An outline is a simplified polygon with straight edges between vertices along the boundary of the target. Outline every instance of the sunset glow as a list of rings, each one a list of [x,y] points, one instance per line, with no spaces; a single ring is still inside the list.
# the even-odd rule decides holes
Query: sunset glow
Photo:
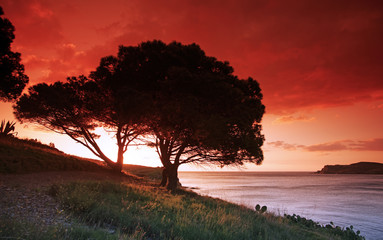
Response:
[[[383,47],[383,1],[265,1],[261,0],[219,1],[138,1],[88,1],[0,0],[5,15],[15,26],[15,39],[11,50],[20,52],[26,73],[30,79],[29,86],[42,82],[64,81],[68,76],[87,75],[97,67],[101,57],[116,54],[119,45],[136,45],[143,41],[158,39],[167,42],[198,43],[208,56],[213,56],[222,61],[229,61],[234,68],[235,74],[243,78],[252,77],[259,82],[263,92],[266,111],[262,124],[266,141],[263,148],[265,157],[262,166],[248,165],[243,169],[253,171],[317,171],[327,164],[346,164],[363,161],[383,162],[383,69],[382,65]],[[47,144],[53,142],[57,148],[67,153],[95,159],[90,151],[65,136],[56,134],[29,124],[17,123],[16,128],[19,137],[35,138]],[[161,166],[154,149],[131,146],[127,153],[125,163],[152,166]],[[112,136],[101,130],[100,144],[110,158],[115,159],[116,150]],[[1,119],[14,120],[11,103],[0,103]],[[202,170],[194,166],[182,166],[179,170]],[[239,170],[231,167],[222,170]]]

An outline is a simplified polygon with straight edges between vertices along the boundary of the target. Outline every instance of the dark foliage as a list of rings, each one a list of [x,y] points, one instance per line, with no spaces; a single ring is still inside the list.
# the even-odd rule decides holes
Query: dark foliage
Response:
[[[119,103],[124,104],[124,95],[111,93],[110,89],[104,88],[98,83],[83,76],[68,78],[65,83],[57,82],[50,84],[43,83],[35,85],[29,88],[29,93],[21,96],[14,107],[17,119],[21,121],[27,121],[37,123],[55,132],[62,134],[66,134],[74,140],[87,148],[98,157],[103,160],[112,168],[117,171],[122,171],[123,163],[123,153],[125,153],[129,144],[139,135],[138,131],[141,129],[132,119],[135,115],[126,113],[130,110],[122,107]],[[105,127],[109,131],[115,133],[117,142],[118,150],[117,162],[114,162],[105,155],[96,140],[99,136],[93,131],[98,127]],[[120,102],[115,98],[120,98]]]
[[[263,159],[261,147],[264,139],[261,130],[260,122],[264,112],[261,90],[258,83],[251,78],[245,79],[239,79],[233,74],[233,70],[229,63],[219,61],[213,57],[207,57],[202,49],[197,44],[185,45],[175,42],[168,44],[158,41],[142,42],[138,47],[120,47],[117,57],[110,56],[102,59],[101,63],[97,70],[91,74],[91,78],[107,86],[117,92],[132,96],[127,102],[128,106],[137,102],[146,102],[133,112],[142,116],[143,124],[156,141],[149,144],[155,146],[162,162],[165,167],[163,185],[169,180],[170,188],[174,189],[176,185],[178,165],[186,163],[216,163],[221,165],[240,164],[247,162],[261,163]]]
[[[14,52],[11,51],[11,44],[15,38],[14,31],[15,29],[11,22],[7,19],[2,17],[4,13],[0,6],[0,101],[12,101],[19,97],[29,80],[28,76],[24,75],[24,66],[20,62],[20,53]]]
[[[0,137],[4,137],[13,136],[15,129],[15,124],[17,123],[10,121],[5,122],[5,120],[2,120],[0,124]]]
[[[136,47],[120,46],[118,55],[102,58],[99,67],[87,78],[83,76],[69,78],[65,83],[57,82],[51,85],[39,84],[30,88],[29,93],[22,96],[14,107],[17,119],[38,123],[54,131],[66,134],[89,149],[115,169],[121,171],[123,162],[123,155],[130,143],[140,137],[146,137],[148,145],[156,147],[164,167],[164,176],[162,184],[174,190],[178,182],[177,173],[179,165],[187,163],[204,163],[224,165],[251,162],[259,164],[263,161],[262,145],[264,138],[261,132],[260,122],[264,113],[261,90],[257,81],[251,78],[241,80],[233,74],[233,70],[229,63],[219,61],[213,57],[206,56],[197,44],[185,45],[175,42],[168,44],[158,41],[142,42]],[[118,149],[117,164],[113,162],[103,154],[96,142],[97,135],[92,131],[97,127],[103,127],[115,133]]]
[[[325,229],[330,233],[332,233],[337,236],[343,236],[344,239],[365,239],[364,237],[360,235],[360,231],[358,230],[355,232],[352,225],[350,227],[346,227],[345,229],[338,226],[335,226],[333,222],[330,222],[330,224],[322,225],[310,219],[305,218],[295,214],[291,215],[284,214],[285,219],[286,219],[292,223],[295,224],[311,229]]]

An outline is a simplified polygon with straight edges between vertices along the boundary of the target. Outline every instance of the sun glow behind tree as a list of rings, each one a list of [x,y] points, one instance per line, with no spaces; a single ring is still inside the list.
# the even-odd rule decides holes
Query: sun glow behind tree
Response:
[[[21,121],[36,123],[54,132],[68,135],[71,139],[85,147],[118,173],[123,169],[124,155],[129,147],[139,144],[155,147],[164,168],[162,185],[174,190],[177,186],[178,179],[177,174],[180,165],[190,163],[223,165],[241,165],[245,163],[261,164],[263,160],[262,148],[264,137],[261,132],[261,122],[265,109],[262,100],[263,96],[258,82],[252,78],[240,79],[233,73],[233,69],[228,62],[223,62],[209,56],[196,44],[185,45],[175,42],[168,44],[156,40],[141,43],[137,46],[120,46],[117,56],[108,56],[101,59],[99,67],[88,76],[68,77],[66,82],[56,82],[52,84],[41,83],[30,87],[28,93],[21,96],[14,106],[16,118]],[[117,157],[110,158],[106,154],[107,147],[99,144],[100,134],[96,133],[100,127],[114,135],[117,148]]]
[[[382,1],[351,1],[341,0],[335,5],[330,1],[281,1],[277,3],[254,1],[225,1],[218,5],[213,2],[206,1],[195,5],[192,0],[168,4],[157,1],[118,1],[108,4],[93,1],[90,6],[88,1],[59,1],[27,0],[20,4],[16,1],[6,0],[1,3],[5,13],[4,17],[9,19],[16,28],[12,51],[20,52],[25,70],[32,84],[64,80],[69,75],[87,74],[97,67],[100,57],[115,53],[120,43],[133,44],[149,39],[162,39],[167,42],[178,40],[185,43],[198,42],[209,55],[230,61],[236,72],[240,77],[255,76],[261,83],[267,111],[262,123],[267,140],[263,149],[267,160],[260,166],[248,166],[247,170],[258,171],[315,171],[327,164],[348,164],[364,160],[381,162],[382,150],[355,150],[347,148],[336,150],[330,148],[314,151],[316,145],[334,145],[342,141],[361,141],[373,143],[374,139],[381,138],[383,113],[382,108],[382,68],[380,64],[382,49]],[[84,154],[88,152],[69,138],[37,129],[17,123],[16,128],[19,137],[38,139],[46,143],[54,142],[57,147],[69,153]],[[10,105],[0,102],[1,117],[15,121]],[[142,18],[149,15],[153,17]]]

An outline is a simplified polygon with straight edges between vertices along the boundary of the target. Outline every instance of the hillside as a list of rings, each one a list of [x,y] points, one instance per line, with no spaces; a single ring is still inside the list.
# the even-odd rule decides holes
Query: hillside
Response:
[[[73,170],[102,171],[106,170],[105,166],[99,161],[72,156],[62,152],[53,147],[42,144],[36,140],[26,139],[20,139],[12,137],[0,137],[0,173],[23,173],[47,171],[66,171]]]
[[[110,171],[110,169],[101,161],[66,154],[56,148],[41,143],[37,140],[31,139],[20,139],[12,137],[0,137],[0,173],[26,173],[50,171]],[[162,169],[137,165],[125,164],[123,170],[139,177],[143,177],[155,180],[161,178]]]
[[[348,165],[327,165],[325,166],[319,171],[316,173],[325,174],[383,174],[383,164],[381,163],[369,162],[358,162],[360,163],[356,163]]]
[[[0,183],[0,239],[141,239],[364,239],[351,228],[342,229],[331,224],[324,226],[296,215],[281,217],[268,212],[258,211],[217,199],[202,196],[184,189],[173,192],[157,187],[155,183],[143,178],[112,173],[98,161],[67,155],[51,147],[39,144],[35,141],[15,139],[0,139],[0,160],[1,164]],[[137,166],[126,166],[125,169],[138,172],[144,177],[160,172],[161,168],[152,168]]]

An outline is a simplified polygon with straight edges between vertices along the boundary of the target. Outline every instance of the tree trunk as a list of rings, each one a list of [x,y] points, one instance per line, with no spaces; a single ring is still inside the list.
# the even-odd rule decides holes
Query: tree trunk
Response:
[[[119,163],[116,163],[116,165],[114,169],[115,172],[120,173],[121,173],[123,169],[123,165]]]
[[[169,166],[167,167],[169,168],[164,168],[162,174],[162,180],[160,184],[161,187],[167,187],[167,189],[172,191],[177,189],[177,186],[180,185],[178,175],[178,166],[177,166],[173,164]]]
[[[160,184],[161,187],[165,187],[168,181],[168,175],[167,170],[165,167],[162,172],[162,180]]]
[[[124,153],[122,149],[122,146],[119,146],[117,159],[116,166],[115,170],[119,172],[122,172],[123,168],[124,157],[123,155]]]
[[[167,174],[168,182],[167,189],[172,191],[176,190],[179,182],[178,175],[178,166],[173,164],[172,164],[170,168],[167,170]]]
[[[122,168],[123,166],[118,163],[114,162],[106,162],[108,166],[112,169],[113,172],[120,173],[122,172]]]

